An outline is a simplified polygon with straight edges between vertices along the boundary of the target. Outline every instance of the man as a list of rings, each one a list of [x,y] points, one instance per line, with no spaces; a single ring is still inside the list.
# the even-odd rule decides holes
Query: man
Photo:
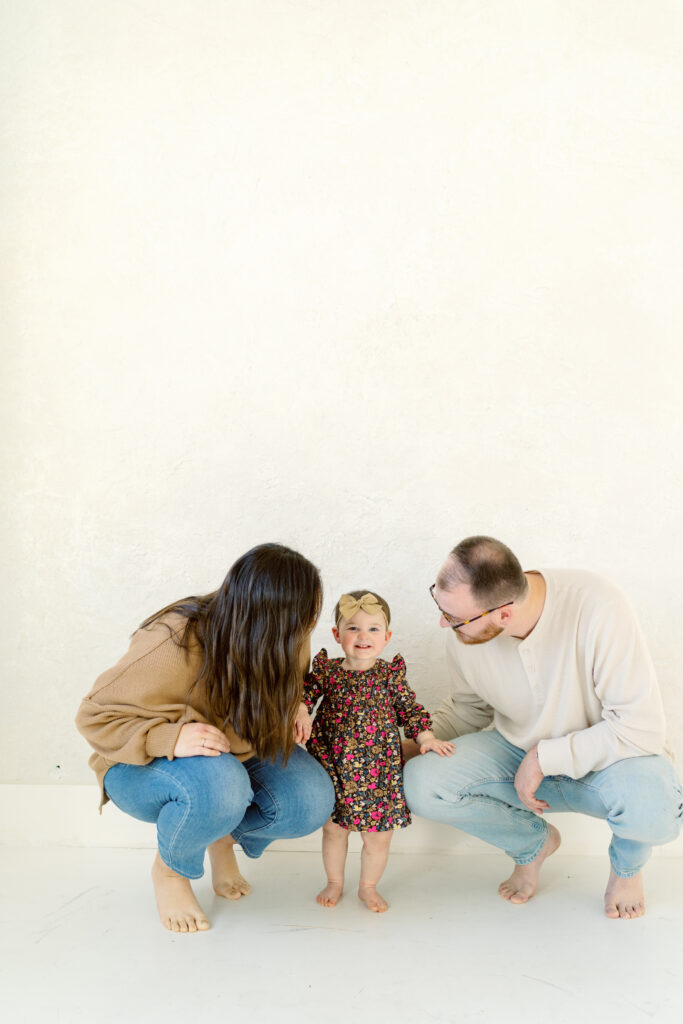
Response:
[[[405,792],[409,807],[419,815],[452,825],[503,849],[516,863],[511,876],[499,886],[499,896],[514,903],[526,903],[537,889],[541,865],[560,846],[560,833],[542,817],[545,811],[575,811],[607,820],[613,834],[609,850],[611,869],[605,897],[605,913],[612,918],[640,917],[645,911],[641,871],[654,845],[672,841],[679,833],[683,811],[681,785],[666,753],[664,714],[655,672],[635,615],[622,593],[615,586],[591,572],[564,570],[524,572],[514,554],[502,543],[490,537],[470,537],[455,546],[430,589],[441,615],[440,626],[451,629],[446,650],[452,691],[433,717],[435,735],[442,739],[459,738],[451,758],[415,757],[417,747],[406,740]]]

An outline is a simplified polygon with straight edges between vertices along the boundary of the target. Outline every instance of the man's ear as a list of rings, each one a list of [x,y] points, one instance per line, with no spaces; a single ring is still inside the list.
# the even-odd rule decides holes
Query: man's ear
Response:
[[[499,610],[500,622],[501,626],[505,627],[510,621],[512,617],[512,612],[511,607],[504,607]]]

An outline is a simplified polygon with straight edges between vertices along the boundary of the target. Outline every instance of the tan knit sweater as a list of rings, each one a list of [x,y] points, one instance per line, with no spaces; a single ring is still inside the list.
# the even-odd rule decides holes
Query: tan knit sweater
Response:
[[[180,615],[169,615],[147,628],[138,630],[133,636],[127,653],[111,668],[99,676],[89,694],[83,699],[76,717],[76,726],[95,751],[88,762],[96,774],[101,790],[101,806],[108,800],[103,787],[105,772],[116,763],[144,765],[159,757],[172,758],[181,727],[188,722],[210,722],[209,711],[201,688],[190,689],[200,673],[203,657],[200,645],[195,641],[188,650],[180,647],[174,638],[183,630],[186,620]],[[228,726],[224,729],[233,754],[242,762],[254,754],[253,749]]]

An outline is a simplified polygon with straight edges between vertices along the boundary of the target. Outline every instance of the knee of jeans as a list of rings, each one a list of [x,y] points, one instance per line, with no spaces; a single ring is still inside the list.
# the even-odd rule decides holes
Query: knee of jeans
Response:
[[[222,803],[226,812],[233,812],[238,811],[243,814],[254,799],[254,795],[249,775],[239,762],[239,771],[230,771],[220,786],[216,787],[216,799]]]
[[[239,821],[254,798],[248,773],[234,756],[222,754],[218,757],[203,758],[202,772],[195,784],[203,789],[203,795],[209,799],[213,811],[222,816],[233,817],[238,813]]]
[[[612,819],[616,823],[621,822],[629,838],[637,839],[657,845],[674,840],[679,834],[683,821],[683,794],[678,786],[673,788],[663,779],[660,783],[648,786],[648,791],[638,802],[626,801]]]
[[[446,795],[442,793],[439,778],[434,778],[426,761],[415,758],[406,764],[404,771],[404,791],[406,802],[410,810],[422,817],[431,817],[434,809],[443,803]]]
[[[306,827],[310,833],[321,827],[328,821],[334,807],[335,799],[334,787],[332,781],[323,768],[317,785],[312,791],[303,811],[302,827]]]

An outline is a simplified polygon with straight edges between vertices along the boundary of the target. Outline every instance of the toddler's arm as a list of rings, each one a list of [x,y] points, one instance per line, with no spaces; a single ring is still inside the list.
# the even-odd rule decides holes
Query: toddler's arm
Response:
[[[405,735],[410,738],[414,738],[422,731],[431,730],[432,723],[430,715],[418,701],[414,692],[406,682],[406,667],[403,658],[397,654],[391,662],[389,687],[392,703],[396,716],[397,723],[403,727]]]
[[[295,719],[294,728],[294,736],[296,744],[306,743],[310,737],[312,728],[312,720],[305,703],[301,702]]]

